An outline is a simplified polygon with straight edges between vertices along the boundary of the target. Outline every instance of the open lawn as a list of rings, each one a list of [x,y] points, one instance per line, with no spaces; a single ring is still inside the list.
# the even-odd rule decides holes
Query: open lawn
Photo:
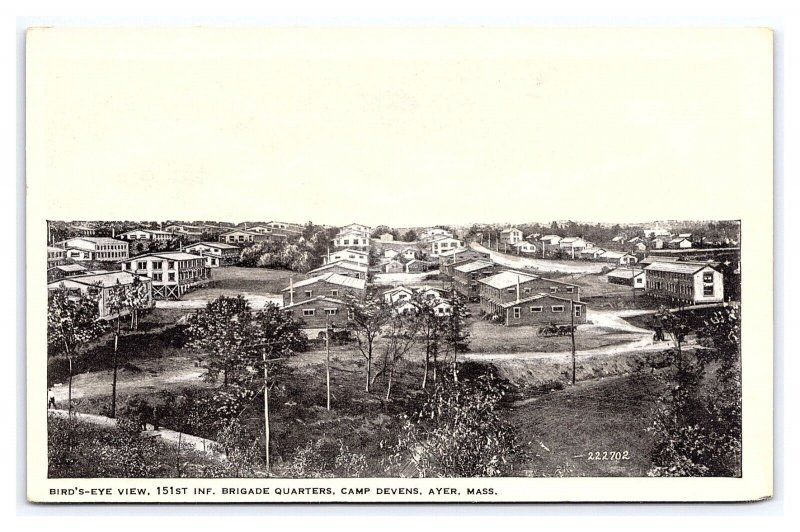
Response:
[[[203,288],[185,294],[182,299],[188,301],[210,301],[222,295],[233,297],[240,294],[244,295],[255,307],[262,306],[267,301],[275,301],[280,296],[281,290],[289,286],[291,277],[295,282],[307,279],[307,275],[287,270],[280,270],[261,268],[229,267],[223,267],[212,270],[213,281]]]
[[[495,322],[479,320],[474,320],[469,327],[470,337],[470,353],[477,353],[563,352],[571,350],[571,336],[555,337],[543,337],[537,336],[538,326],[507,327]],[[576,350],[580,351],[584,350],[616,345],[639,340],[641,335],[606,327],[587,325],[581,325],[576,328],[575,336]]]
[[[520,476],[645,476],[650,466],[651,436],[646,432],[654,402],[662,387],[655,374],[641,372],[630,375],[586,382],[513,403],[509,408],[508,419],[517,429],[518,437],[525,451],[514,465]]]

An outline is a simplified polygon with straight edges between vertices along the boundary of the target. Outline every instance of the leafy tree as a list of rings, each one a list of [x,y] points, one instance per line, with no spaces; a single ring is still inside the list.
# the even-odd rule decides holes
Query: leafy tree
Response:
[[[209,361],[207,365],[207,379],[214,382],[222,372],[224,386],[228,385],[244,368],[250,357],[252,346],[252,339],[250,335],[251,309],[248,302],[241,294],[236,297],[221,296],[207,304],[205,309],[189,317],[187,331],[189,338],[188,346],[209,354]]]
[[[504,386],[494,375],[485,374],[457,382],[446,376],[438,383],[419,411],[406,418],[396,445],[388,461],[388,472],[393,475],[429,477],[494,477],[508,474],[511,466],[509,461],[518,449],[512,427],[504,421],[499,412],[499,403],[505,392]]]
[[[664,326],[676,341],[672,366],[666,377],[667,390],[657,402],[650,431],[654,436],[650,476],[739,476],[741,472],[741,387],[740,326],[738,310],[722,308],[699,322],[691,325],[690,318],[680,315],[673,316]],[[687,351],[682,349],[682,343],[692,325],[700,343],[706,349]]]
[[[101,336],[107,330],[107,324],[99,319],[98,308],[99,288],[95,287],[90,288],[87,294],[77,291],[70,291],[62,284],[55,290],[51,291],[48,295],[48,314],[47,318],[48,354],[67,356],[69,367],[68,396],[68,410],[72,414],[73,359],[82,346]]]
[[[369,291],[363,300],[352,296],[348,297],[347,302],[349,318],[349,324],[356,340],[359,351],[366,361],[366,368],[365,391],[369,394],[371,384],[373,359],[375,342],[391,315],[391,308],[373,291]]]
[[[406,242],[415,242],[418,238],[418,236],[415,230],[411,229],[410,229],[403,235],[402,240]]]

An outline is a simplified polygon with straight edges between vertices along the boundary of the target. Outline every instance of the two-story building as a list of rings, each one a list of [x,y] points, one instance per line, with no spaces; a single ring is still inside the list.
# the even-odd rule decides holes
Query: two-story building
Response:
[[[366,280],[335,273],[328,273],[300,281],[296,283],[290,281],[290,285],[282,290],[284,307],[320,296],[346,300],[348,296],[363,299],[366,292]]]
[[[346,249],[333,251],[323,258],[324,264],[327,264],[339,261],[346,261],[353,262],[357,264],[365,265],[369,265],[369,256],[367,252],[348,248]]]
[[[669,261],[671,262],[653,262],[644,267],[646,274],[646,284],[645,293],[654,297],[691,304],[723,302],[724,298],[723,274],[707,263]]]
[[[361,251],[367,251],[370,246],[370,239],[369,234],[356,231],[339,232],[333,239],[333,247],[336,248],[353,249]]]
[[[498,313],[504,304],[515,301],[523,300],[539,294],[545,294],[580,302],[580,287],[569,283],[511,270],[504,270],[494,275],[478,280],[481,309],[488,314]]]
[[[218,242],[201,242],[199,243],[190,245],[184,248],[186,252],[202,256],[206,258],[206,266],[212,268],[236,265],[239,261],[241,256],[241,249],[234,245]]]
[[[494,274],[499,270],[499,266],[490,261],[482,260],[477,260],[454,266],[453,273],[454,289],[469,301],[477,301],[480,294],[478,280]]]
[[[120,263],[122,270],[139,275],[144,275],[152,280],[153,294],[154,299],[178,299],[184,294],[208,283],[212,277],[210,268],[206,266],[205,257],[198,255],[182,252],[164,252],[141,255]]]
[[[579,257],[579,252],[588,247],[590,247],[584,239],[579,237],[567,237],[559,240],[558,245],[559,249],[573,259]]]
[[[500,244],[509,247],[519,243],[523,241],[523,232],[517,228],[511,227],[504,230],[500,232]]]
[[[457,265],[466,261],[483,260],[490,260],[490,253],[477,251],[469,248],[459,248],[454,250],[442,253],[438,256],[439,262],[439,266],[440,272],[451,277],[453,276],[452,269],[454,265]]]
[[[438,257],[443,253],[459,249],[464,248],[465,244],[463,240],[450,237],[440,237],[442,238],[437,238],[430,241],[426,244],[426,252],[432,257]]]
[[[235,245],[245,245],[257,242],[281,240],[286,238],[286,236],[269,233],[260,233],[242,230],[234,230],[223,233],[219,235],[219,242]]]
[[[129,272],[118,272],[92,273],[68,277],[48,283],[48,290],[51,291],[63,288],[96,298],[98,307],[98,317],[105,320],[117,318],[116,310],[111,309],[109,304],[112,290],[119,286],[127,286],[132,285],[137,277],[142,295],[142,308],[151,308],[153,304],[153,290],[151,280],[147,277],[135,275]],[[129,315],[129,309],[121,309],[120,316]]]
[[[53,246],[47,246],[47,266],[48,270],[53,267],[60,266],[65,264],[66,255],[66,251],[64,248]]]
[[[57,246],[64,248],[65,252],[65,258],[74,261],[91,261],[114,262],[129,258],[129,242],[106,237],[76,237],[58,243]]]
[[[142,240],[153,241],[169,241],[173,238],[173,234],[167,231],[144,229],[137,229],[125,232],[118,235],[118,238],[130,241]]]

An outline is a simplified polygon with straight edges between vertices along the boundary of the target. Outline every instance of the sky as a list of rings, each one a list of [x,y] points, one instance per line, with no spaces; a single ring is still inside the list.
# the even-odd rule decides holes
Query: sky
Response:
[[[338,225],[355,222],[396,226],[565,220],[631,222],[664,219],[738,219],[749,201],[748,188],[771,171],[771,34],[765,30],[615,30],[500,28],[132,29],[42,29],[29,31],[27,83],[28,184],[44,190],[50,219],[134,219],[280,220]]]

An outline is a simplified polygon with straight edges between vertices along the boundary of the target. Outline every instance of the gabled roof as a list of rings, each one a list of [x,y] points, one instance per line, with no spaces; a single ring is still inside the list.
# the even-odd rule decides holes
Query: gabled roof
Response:
[[[540,236],[540,241],[557,239],[561,240],[561,237],[557,235],[551,235],[545,235],[541,237]]]
[[[102,237],[82,236],[77,237],[72,237],[58,243],[65,243],[69,241],[80,240],[97,244],[127,244],[127,242],[122,240],[115,239],[110,237]]]
[[[308,272],[309,274],[312,273],[319,272],[338,266],[342,268],[354,271],[363,272],[367,272],[368,270],[367,266],[361,264],[357,264],[346,260],[339,260],[328,263]]]
[[[331,255],[342,253],[350,253],[362,255],[368,255],[368,253],[363,251],[355,250],[349,248],[341,250],[338,250],[331,252]]]
[[[560,240],[560,243],[572,243],[580,240],[584,239],[580,237],[565,237]]]
[[[684,241],[689,241],[689,239],[685,237],[678,237],[668,241],[671,243],[678,243]]]
[[[604,258],[608,258],[617,259],[621,258],[625,256],[634,256],[629,253],[614,251],[607,251],[601,255]]]
[[[232,229],[234,230],[224,232],[224,233],[220,234],[220,236],[224,236],[229,235],[235,233],[241,233],[251,235],[257,235],[261,234],[253,231],[242,229]]]
[[[578,253],[582,255],[585,254],[594,254],[598,255],[605,254],[606,250],[602,248],[596,247],[593,247],[589,248],[585,248]]]
[[[513,232],[521,232],[520,230],[514,227],[510,227],[512,228],[508,228],[501,231],[501,234],[507,234]]]
[[[464,273],[468,273],[489,267],[494,266],[494,262],[482,260],[477,260],[468,263],[457,266],[454,269],[457,271]]]
[[[639,269],[635,269],[617,268],[607,273],[607,276],[610,277],[622,279],[630,279],[636,277],[645,273],[644,270]]]
[[[645,267],[645,271],[657,271],[675,273],[694,274],[706,268],[714,269],[712,265],[704,263],[671,262],[656,262],[650,264]]]
[[[118,261],[116,262],[130,262],[152,257],[168,260],[184,260],[203,259],[202,255],[198,255],[176,251],[174,252],[168,252],[150,253],[141,255]]]
[[[328,273],[300,281],[281,290],[285,291],[315,284],[319,282],[325,282],[349,288],[360,289],[366,289],[366,280],[334,273]]]
[[[333,304],[347,305],[344,301],[334,298],[326,296],[318,296],[313,298],[302,301],[281,307],[283,311],[284,310],[306,305],[313,302],[320,301],[329,302]]]
[[[515,286],[518,282],[522,283],[538,279],[541,277],[524,274],[519,272],[507,270],[478,281],[494,288],[501,289]]]
[[[66,272],[87,271],[87,268],[79,264],[66,264],[68,265],[63,265],[51,267],[50,270],[60,270]]]
[[[225,243],[219,242],[200,242],[186,246],[186,250],[198,246],[204,246],[217,248],[222,249],[237,249],[235,250],[241,249],[237,247],[237,246]]]
[[[132,283],[134,278],[138,277],[142,278],[142,276],[138,276],[126,271],[117,271],[115,272],[91,273],[74,276],[48,283],[48,286],[57,286],[62,283],[67,282],[71,282],[89,286],[98,285],[104,288],[115,286],[118,280],[120,284],[127,284]]]

